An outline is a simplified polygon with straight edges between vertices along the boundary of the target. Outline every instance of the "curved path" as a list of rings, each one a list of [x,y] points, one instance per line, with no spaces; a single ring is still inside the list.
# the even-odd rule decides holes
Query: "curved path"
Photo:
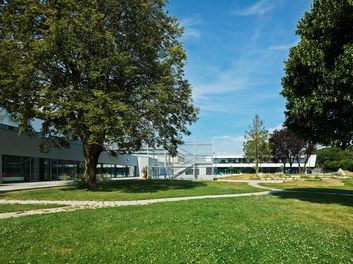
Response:
[[[126,201],[60,201],[38,200],[0,200],[0,204],[44,204],[63,205],[64,207],[41,209],[19,212],[0,213],[0,219],[12,218],[17,217],[50,213],[54,213],[78,210],[79,209],[91,209],[107,207],[114,207],[134,205],[146,205],[164,202],[169,202],[204,199],[223,198],[233,198],[238,197],[259,196],[283,192],[310,193],[303,191],[279,190],[259,185],[261,183],[280,183],[284,181],[272,181],[268,180],[264,181],[256,180],[218,180],[224,182],[245,182],[254,187],[266,189],[267,191],[252,193],[231,194],[215,195],[194,196],[186,197],[180,197],[166,198],[142,200]],[[320,192],[309,192],[314,193],[336,195],[353,196],[353,194],[327,193]]]
[[[14,212],[4,213],[0,214],[0,219],[1,219],[31,215],[50,213],[54,213],[66,211],[71,211],[81,209],[91,209],[107,207],[114,207],[134,205],[147,205],[156,203],[181,201],[202,199],[223,198],[245,197],[250,196],[258,196],[270,194],[273,191],[263,191],[265,192],[233,194],[213,195],[182,197],[165,198],[144,200],[124,201],[61,201],[34,200],[0,200],[0,204],[45,204],[62,205],[66,205],[65,207],[42,209],[20,212]]]

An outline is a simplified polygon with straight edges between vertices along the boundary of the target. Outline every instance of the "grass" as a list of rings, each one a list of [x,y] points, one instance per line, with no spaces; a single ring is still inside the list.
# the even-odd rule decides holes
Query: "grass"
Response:
[[[337,193],[348,194],[353,194],[353,178],[342,179],[338,179],[328,178],[329,179],[324,179],[302,180],[290,181],[278,184],[266,183],[262,183],[261,185],[272,188],[281,189],[295,190],[300,191],[308,191]]]
[[[234,174],[236,175],[232,175],[219,177],[219,179],[224,180],[259,180],[259,177],[255,174]]]
[[[4,193],[0,194],[0,199],[4,199],[51,200],[94,200],[101,201],[138,200],[159,198],[192,196],[222,194],[231,194],[264,191],[250,186],[245,183],[229,183],[213,181],[193,181],[171,180],[120,180],[101,184],[100,189],[96,191],[89,191],[81,189],[76,189],[72,186],[37,190],[30,190]]]
[[[353,263],[353,257],[353,217],[353,197],[310,194],[282,193],[282,194],[253,197],[228,198],[164,203],[145,206],[134,206],[77,211],[0,220],[0,263],[178,263]]]
[[[39,204],[0,204],[0,213],[17,212],[22,212],[32,210],[44,209],[51,208],[61,207],[63,205],[57,205]]]

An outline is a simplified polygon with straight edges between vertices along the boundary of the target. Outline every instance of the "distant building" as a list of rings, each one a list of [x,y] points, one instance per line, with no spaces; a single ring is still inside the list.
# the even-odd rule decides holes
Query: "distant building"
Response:
[[[84,167],[82,146],[79,142],[71,144],[70,148],[53,148],[50,152],[46,153],[39,151],[40,138],[35,136],[31,137],[19,135],[17,127],[0,123],[0,183],[13,182],[43,181],[69,179],[76,178],[79,174],[83,174]],[[149,164],[153,164],[160,166],[162,163],[155,159],[146,156],[130,155],[126,154],[115,157],[106,152],[102,152],[99,159],[97,169],[97,174],[109,177],[136,177],[141,175],[141,169]],[[159,174],[158,170],[155,175]]]
[[[228,174],[255,173],[255,162],[244,158],[242,155],[214,155],[213,160],[214,174],[218,175],[223,174]],[[263,173],[274,173],[283,172],[283,163],[277,163],[268,162],[264,163],[259,163],[259,171]],[[316,155],[311,155],[308,160],[305,173],[307,173],[315,167],[316,163]],[[299,166],[295,160],[292,165],[292,173],[298,172]],[[289,163],[286,163],[286,172],[289,173],[290,165]],[[302,158],[300,163],[300,167],[303,168],[304,166],[304,158]],[[212,157],[208,157],[209,160],[212,160]]]
[[[197,179],[212,179],[214,175],[254,173],[255,162],[246,159],[241,155],[217,155],[201,154],[199,147],[192,146],[187,151],[183,145],[184,150],[180,149],[179,154],[175,157],[171,157],[164,149],[150,149],[146,148],[136,153],[119,155],[116,157],[107,152],[102,152],[99,159],[97,169],[97,176],[103,175],[108,178],[123,177],[137,177],[142,175],[142,167],[148,167],[149,177],[156,178]],[[18,128],[9,124],[0,123],[0,183],[13,182],[42,181],[69,179],[75,178],[83,174],[84,168],[82,145],[80,142],[71,143],[70,148],[55,148],[47,153],[39,152],[39,146],[41,139],[37,136],[30,137],[18,135]],[[261,173],[275,173],[283,171],[283,163],[260,163],[259,168]],[[306,165],[306,172],[310,172],[315,166],[316,162],[316,155],[312,155],[309,159]],[[298,171],[298,165],[295,161],[292,166],[292,172]],[[289,172],[289,164],[286,164],[286,172]],[[304,164],[304,159],[299,167],[303,168]]]

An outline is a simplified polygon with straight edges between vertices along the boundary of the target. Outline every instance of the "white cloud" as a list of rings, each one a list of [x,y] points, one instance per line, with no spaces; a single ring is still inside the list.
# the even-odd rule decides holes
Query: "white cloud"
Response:
[[[243,146],[244,136],[235,136],[223,135],[225,136],[214,137],[214,150],[216,154],[242,154],[243,152]]]
[[[203,99],[207,98],[208,95],[223,94],[229,92],[236,91],[251,86],[251,81],[250,83],[247,79],[240,77],[239,79],[229,76],[220,76],[217,83],[213,84],[207,84],[195,85],[193,91],[193,95],[195,100],[198,99]]]
[[[262,15],[267,12],[271,10],[275,7],[274,3],[267,0],[262,0],[257,3],[247,8],[242,10],[238,10],[234,12],[234,15],[243,16],[258,15]]]
[[[278,45],[276,45],[270,46],[269,50],[274,51],[287,51],[291,48],[298,44],[298,41],[296,41],[296,42],[288,44]]]
[[[199,39],[202,35],[201,31],[195,27],[201,23],[201,20],[197,18],[185,18],[187,19],[182,19],[180,22],[181,26],[184,28],[183,39]]]

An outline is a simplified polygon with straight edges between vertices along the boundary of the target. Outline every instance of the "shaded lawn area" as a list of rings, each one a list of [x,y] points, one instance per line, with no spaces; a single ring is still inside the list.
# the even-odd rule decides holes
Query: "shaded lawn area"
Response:
[[[258,197],[246,197],[198,200],[155,204],[147,206],[133,206],[69,212],[0,220],[1,229],[0,242],[0,263],[19,263],[135,263],[353,263],[353,214],[353,197],[344,197],[347,202],[342,202],[343,197],[318,195],[310,195],[310,198],[303,199],[304,194],[297,195],[282,193],[281,196],[269,195]],[[323,196],[326,202],[322,203]]]
[[[264,190],[250,186],[245,183],[228,183],[213,181],[197,181],[175,180],[119,180],[102,183],[97,191],[90,191],[76,188],[72,186],[37,190],[30,190],[4,193],[0,194],[0,199],[29,199],[33,200],[37,199],[42,200],[92,200],[103,201],[136,200],[173,197],[178,197],[221,194],[232,194],[254,192],[259,192]]]
[[[291,181],[278,184],[268,183],[263,183],[259,185],[267,187],[278,189],[282,189],[289,190],[307,192],[323,192],[328,193],[349,194],[353,194],[353,178],[346,179],[335,179],[313,180],[309,180]]]
[[[51,205],[43,204],[0,204],[0,213],[17,212],[22,212],[32,210],[45,209],[49,208],[53,208],[62,207],[66,205],[55,205],[49,204]]]

